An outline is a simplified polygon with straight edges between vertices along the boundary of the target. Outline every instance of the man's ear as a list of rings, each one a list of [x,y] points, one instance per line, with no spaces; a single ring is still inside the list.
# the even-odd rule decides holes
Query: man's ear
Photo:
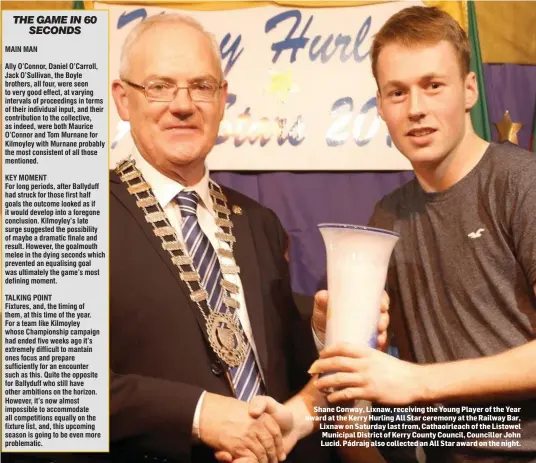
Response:
[[[115,103],[117,111],[120,117],[124,121],[129,121],[129,116],[128,99],[124,85],[120,80],[114,80],[112,83],[112,93]]]
[[[381,96],[379,90],[377,90],[376,95],[376,101],[378,113],[383,120],[385,120],[384,116],[383,111]]]
[[[478,85],[476,79],[476,75],[474,72],[470,72],[466,77],[464,82],[465,94],[465,107],[466,111],[470,111],[478,100]]]

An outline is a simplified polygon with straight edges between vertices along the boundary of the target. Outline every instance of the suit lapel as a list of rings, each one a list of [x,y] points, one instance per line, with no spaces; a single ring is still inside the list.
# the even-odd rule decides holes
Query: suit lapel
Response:
[[[268,360],[268,352],[265,326],[265,317],[263,303],[260,269],[257,258],[257,254],[248,216],[247,211],[243,209],[242,215],[233,214],[231,218],[233,223],[233,232],[236,238],[236,242],[234,246],[234,256],[238,266],[240,267],[240,277],[243,288],[248,314],[253,334],[253,338],[257,351],[263,372],[267,372]],[[228,207],[232,208],[233,204],[230,200]]]

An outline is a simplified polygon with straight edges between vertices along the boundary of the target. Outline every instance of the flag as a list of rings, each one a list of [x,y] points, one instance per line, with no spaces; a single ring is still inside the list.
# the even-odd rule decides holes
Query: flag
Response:
[[[467,0],[468,11],[469,37],[471,48],[471,71],[475,72],[479,93],[479,99],[471,111],[471,119],[476,133],[482,138],[487,141],[491,141],[491,132],[488,112],[486,95],[483,74],[482,63],[476,18],[476,12],[473,0]]]

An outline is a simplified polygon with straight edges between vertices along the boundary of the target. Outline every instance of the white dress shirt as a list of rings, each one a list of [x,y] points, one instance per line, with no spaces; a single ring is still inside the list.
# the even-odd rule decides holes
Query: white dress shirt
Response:
[[[205,175],[196,185],[186,188],[178,182],[169,178],[158,171],[142,157],[134,145],[130,155],[135,161],[146,182],[151,186],[154,195],[162,207],[171,225],[175,231],[179,242],[184,243],[181,229],[182,219],[179,206],[174,200],[177,194],[185,189],[197,192],[201,200],[197,207],[197,215],[200,227],[209,239],[215,250],[219,248],[230,249],[228,243],[218,240],[215,236],[217,232],[222,232],[221,228],[216,225],[216,217],[209,188],[209,169],[205,166]],[[264,379],[252,333],[251,326],[248,315],[241,281],[238,274],[226,274],[225,279],[239,286],[239,294],[232,295],[239,303],[238,316],[245,334],[252,348],[260,372]],[[199,422],[201,406],[206,391],[204,391],[199,400],[195,412],[193,426],[193,437],[199,439]],[[232,259],[218,255],[220,265],[235,265]]]

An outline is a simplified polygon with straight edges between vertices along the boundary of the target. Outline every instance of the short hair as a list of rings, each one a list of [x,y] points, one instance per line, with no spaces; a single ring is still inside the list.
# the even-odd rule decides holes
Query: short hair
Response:
[[[221,56],[218,42],[214,35],[203,28],[203,27],[198,21],[191,17],[186,15],[175,13],[163,13],[165,14],[154,15],[144,20],[138,24],[130,31],[125,40],[122,47],[120,59],[119,75],[123,77],[129,72],[129,53],[134,44],[139,40],[142,35],[150,29],[162,24],[178,25],[176,26],[185,25],[191,27],[206,36],[211,42],[213,53],[217,61],[219,68],[223,76]]]
[[[396,43],[409,47],[426,44],[435,44],[443,40],[453,45],[461,70],[463,78],[470,72],[470,44],[466,33],[456,20],[447,13],[435,7],[414,6],[402,10],[390,17],[375,36],[372,43],[371,54],[372,72],[377,82],[377,65],[380,52],[386,46],[392,43]]]

